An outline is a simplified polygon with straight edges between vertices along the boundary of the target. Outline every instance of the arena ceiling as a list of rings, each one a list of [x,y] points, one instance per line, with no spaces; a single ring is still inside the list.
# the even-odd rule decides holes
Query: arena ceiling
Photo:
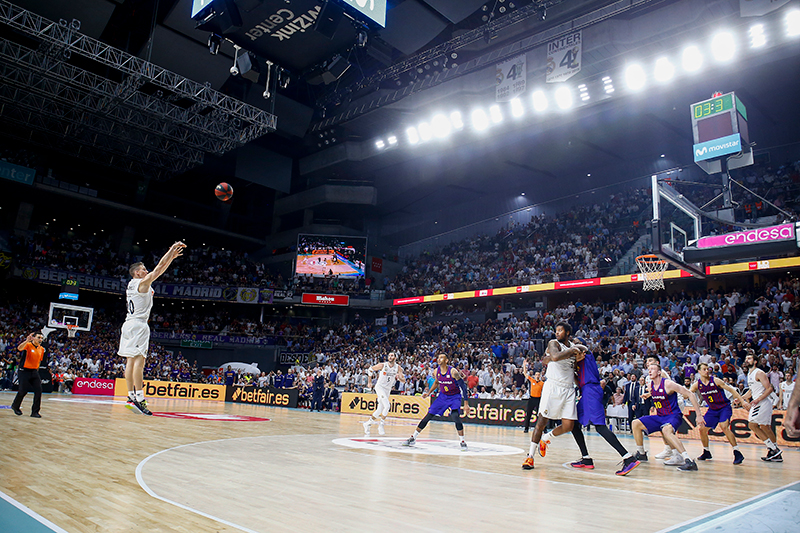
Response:
[[[514,24],[490,26],[481,18],[495,12],[491,24],[502,18],[497,8],[512,1],[412,0],[389,1],[390,10],[420,22],[418,32],[408,26],[404,35],[372,27],[367,49],[352,49],[352,28],[345,23],[323,51],[298,47],[295,56],[267,47],[258,51],[261,56],[281,61],[292,80],[272,103],[261,98],[263,88],[230,75],[234,47],[224,43],[218,55],[208,54],[207,33],[197,30],[189,17],[192,0],[15,0],[17,5],[51,19],[81,20],[81,32],[196,81],[277,115],[277,130],[249,143],[293,160],[292,186],[274,187],[288,192],[326,183],[357,183],[377,186],[378,205],[357,211],[358,216],[380,222],[382,236],[396,245],[525,206],[545,203],[661,170],[692,165],[689,103],[709,98],[713,91],[735,91],[748,107],[751,137],[760,151],[800,142],[800,107],[795,98],[800,92],[800,38],[771,47],[763,54],[744,50],[732,61],[629,96],[623,91],[621,69],[629,61],[653,62],[660,54],[672,55],[700,33],[705,40],[714,30],[730,28],[744,33],[755,19],[739,18],[738,0],[647,0],[620,2],[585,0],[566,2],[516,2],[517,11],[531,11]],[[569,83],[596,82],[610,72],[617,83],[617,96],[570,112],[510,120],[481,134],[465,131],[444,140],[372,154],[375,139],[402,133],[440,110],[459,109],[466,115],[476,107],[494,104],[493,64],[507,57],[517,43],[582,19],[593,16],[602,30],[583,46],[583,71]],[[470,32],[483,31],[483,38],[460,47],[449,74],[441,70],[426,81],[427,69],[416,76],[412,68],[363,87],[361,83],[402,64],[433,65],[420,59],[427,51],[441,47]],[[308,83],[322,59],[336,48],[353,63],[339,82],[329,85]],[[211,156],[199,168],[172,177],[177,191],[206,172],[219,174],[219,164],[232,158]],[[317,208],[314,216],[329,221],[342,220],[340,205]],[[781,26],[780,11],[764,18],[777,41]],[[534,85],[543,77],[543,65],[529,63],[529,84]],[[684,20],[670,20],[674,13],[693,13]],[[655,29],[647,35],[638,30],[649,23]],[[545,19],[533,8],[549,6]],[[353,112],[367,105],[369,112]]]

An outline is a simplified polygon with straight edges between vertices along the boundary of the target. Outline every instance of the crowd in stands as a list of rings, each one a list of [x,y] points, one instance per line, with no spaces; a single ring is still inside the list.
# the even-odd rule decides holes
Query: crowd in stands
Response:
[[[573,300],[550,309],[530,311],[499,320],[473,321],[466,317],[391,314],[383,325],[356,316],[352,322],[336,326],[273,320],[252,329],[253,322],[241,321],[250,334],[284,336],[288,352],[298,362],[287,372],[278,370],[258,376],[239,372],[233,384],[258,386],[297,387],[302,405],[309,405],[314,371],[319,367],[327,382],[324,388],[341,391],[363,391],[368,382],[366,368],[382,360],[389,351],[396,351],[409,379],[395,386],[399,394],[421,394],[431,383],[436,354],[448,353],[453,364],[466,372],[471,397],[497,399],[525,399],[529,392],[522,365],[527,359],[531,373],[545,373],[541,361],[546,342],[555,336],[554,324],[563,320],[572,324],[574,336],[583,338],[598,358],[608,405],[619,405],[625,384],[645,374],[644,357],[656,356],[676,382],[693,378],[699,362],[709,362],[715,375],[742,389],[747,386],[741,363],[751,349],[779,392],[792,385],[800,351],[796,343],[797,324],[800,319],[800,278],[791,277],[766,284],[756,293],[710,291],[706,294],[679,293],[655,302],[621,300],[610,302]],[[50,370],[66,385],[76,377],[123,377],[123,361],[115,355],[118,343],[117,330],[101,315],[96,315],[94,329],[69,340],[63,332],[53,332],[47,340]],[[0,351],[6,371],[13,370],[17,344],[29,331],[42,325],[38,317],[45,311],[30,302],[12,302],[0,308]],[[179,381],[225,382],[217,372],[207,376],[176,352],[153,342],[145,371],[145,378]],[[177,328],[201,316],[175,313],[153,313],[154,327]],[[742,318],[744,330],[733,332],[733,324]],[[228,328],[236,328],[237,319],[227,320]],[[226,316],[211,315],[222,324]],[[335,408],[335,401],[327,400],[326,405]],[[752,312],[743,317],[742,313],[752,306]]]
[[[576,207],[551,217],[543,215],[535,217],[527,224],[514,225],[503,229],[493,236],[482,235],[449,244],[437,252],[423,254],[406,262],[401,273],[392,280],[386,280],[387,291],[394,297],[400,297],[494,287],[596,277],[605,273],[616,263],[639,236],[639,221],[642,217],[643,206],[648,205],[647,191],[643,189],[630,189],[624,192],[613,195],[606,202]]]

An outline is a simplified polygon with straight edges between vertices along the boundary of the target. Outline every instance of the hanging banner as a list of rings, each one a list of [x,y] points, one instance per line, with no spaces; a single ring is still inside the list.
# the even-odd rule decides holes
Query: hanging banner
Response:
[[[372,259],[371,267],[371,271],[375,273],[382,273],[382,266],[383,268],[382,258],[378,258],[374,257]]]
[[[581,68],[582,31],[578,31],[566,35],[547,44],[547,64],[546,83],[556,83],[566,81],[579,72]]]
[[[497,65],[496,72],[496,102],[508,102],[526,91],[526,55],[522,54]]]

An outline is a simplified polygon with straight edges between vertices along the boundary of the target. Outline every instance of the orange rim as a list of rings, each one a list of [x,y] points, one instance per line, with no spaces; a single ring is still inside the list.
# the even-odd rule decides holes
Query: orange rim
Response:
[[[658,256],[654,254],[647,254],[638,256],[634,259],[638,262],[661,264],[663,264],[667,262]]]

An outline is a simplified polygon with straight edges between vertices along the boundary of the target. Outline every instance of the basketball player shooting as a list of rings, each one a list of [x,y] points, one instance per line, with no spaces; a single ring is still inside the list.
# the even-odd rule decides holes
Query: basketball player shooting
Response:
[[[175,258],[180,257],[186,245],[179,241],[173,244],[161,259],[153,271],[149,272],[141,261],[133,264],[128,270],[132,278],[126,290],[127,315],[121,331],[120,344],[118,354],[126,359],[125,377],[128,390],[127,407],[133,411],[141,414],[152,415],[144,398],[143,379],[144,361],[148,353],[150,332],[148,322],[153,303],[153,294],[152,283],[164,273]]]

